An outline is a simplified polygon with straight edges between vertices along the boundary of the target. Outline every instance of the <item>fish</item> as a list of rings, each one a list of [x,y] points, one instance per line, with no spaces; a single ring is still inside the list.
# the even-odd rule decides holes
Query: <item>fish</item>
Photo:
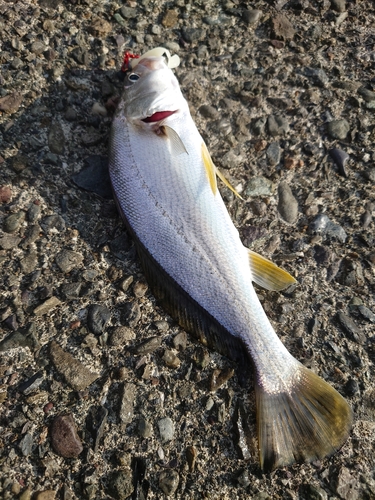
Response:
[[[280,291],[297,282],[288,272],[243,245],[218,189],[217,176],[235,191],[214,164],[207,147],[193,120],[173,69],[179,65],[179,57],[161,46],[129,62],[124,81],[124,88],[112,123],[109,144],[109,171],[116,204],[135,243],[143,271],[153,293],[160,304],[185,330],[195,335],[202,344],[254,369],[258,451],[260,467],[265,472],[297,462],[308,462],[331,455],[341,448],[348,438],[352,426],[353,412],[346,400],[330,385],[292,356],[276,334],[258,298],[253,282],[269,290]]]

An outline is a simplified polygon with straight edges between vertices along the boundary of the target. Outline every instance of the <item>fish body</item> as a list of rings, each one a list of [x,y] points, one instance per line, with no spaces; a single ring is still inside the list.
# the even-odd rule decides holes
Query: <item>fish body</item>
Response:
[[[345,400],[330,386],[296,360],[287,350],[276,334],[263,309],[252,285],[253,280],[269,289],[282,289],[295,281],[292,277],[267,260],[245,248],[222,200],[216,184],[216,171],[204,142],[193,121],[177,80],[171,69],[167,52],[167,62],[162,55],[146,55],[134,64],[126,78],[125,89],[112,124],[109,167],[111,180],[118,206],[136,243],[145,273],[154,293],[161,303],[182,326],[194,334],[205,344],[239,361],[252,360],[256,374],[257,427],[261,468],[267,469],[326,456],[337,450],[346,440],[351,426],[352,412]]]

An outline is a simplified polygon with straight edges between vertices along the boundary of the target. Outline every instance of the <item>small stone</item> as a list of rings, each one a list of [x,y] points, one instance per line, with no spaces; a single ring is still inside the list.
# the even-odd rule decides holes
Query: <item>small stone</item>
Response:
[[[134,490],[133,479],[133,474],[132,470],[128,469],[129,470],[122,470],[114,472],[110,475],[108,483],[108,490],[112,497],[118,500],[125,500],[129,498],[132,494]]]
[[[345,12],[346,8],[346,0],[331,0],[331,8],[336,11],[340,13]]]
[[[38,316],[41,316],[48,313],[53,309],[62,303],[61,302],[57,297],[51,297],[41,304],[34,309],[34,314]]]
[[[99,374],[92,372],[79,361],[70,354],[66,352],[53,340],[50,345],[49,353],[52,361],[57,371],[62,374],[69,385],[75,390],[80,391],[84,390],[99,377]]]
[[[353,320],[342,311],[337,312],[337,319],[343,330],[351,340],[353,340],[358,343],[363,344],[366,342],[366,336]]]
[[[124,383],[123,388],[121,403],[120,410],[120,419],[123,424],[128,424],[132,421],[134,414],[134,403],[136,391],[136,386],[131,383]]]
[[[195,350],[192,356],[192,358],[196,366],[200,369],[205,369],[208,365],[210,362],[210,355],[208,351],[202,347],[198,346]]]
[[[25,233],[25,237],[22,242],[22,248],[26,248],[29,246],[33,245],[38,238],[40,237],[41,229],[38,225],[30,225],[27,229]]]
[[[29,252],[24,258],[20,260],[20,266],[23,273],[28,274],[34,271],[36,267],[38,264],[38,256],[36,252]]]
[[[51,152],[55,154],[59,155],[63,154],[65,145],[65,137],[63,129],[59,123],[54,123],[50,128],[48,136],[48,145]]]
[[[257,24],[263,15],[263,13],[261,10],[253,9],[245,9],[242,14],[243,19],[247,24],[251,26]]]
[[[359,305],[358,307],[358,311],[364,319],[365,319],[371,322],[371,323],[375,323],[375,315],[370,309],[363,305]]]
[[[274,137],[274,136],[283,135],[289,132],[289,124],[286,118],[282,116],[278,115],[270,115],[267,120],[267,125],[269,134]]]
[[[269,196],[272,194],[274,187],[273,182],[268,179],[264,177],[260,176],[261,177],[254,177],[250,179],[245,188],[244,193],[246,197],[265,196]]]
[[[52,490],[43,490],[45,491],[37,492],[35,495],[35,500],[55,500],[56,496],[56,491]]]
[[[91,304],[88,311],[87,323],[90,330],[92,332],[96,335],[100,335],[104,332],[105,328],[111,317],[111,314],[109,310],[106,306],[98,304]]]
[[[13,214],[12,214],[5,218],[3,226],[3,230],[7,233],[13,233],[19,229],[23,223],[25,219],[25,215],[26,215],[24,211],[20,211]]]
[[[189,468],[189,471],[192,472],[195,470],[196,461],[197,457],[197,449],[193,446],[188,446],[186,449],[186,456]]]
[[[158,336],[153,336],[155,337],[151,337],[140,343],[132,349],[133,353],[137,355],[145,355],[155,351],[155,350],[159,348],[162,342],[162,338]]]
[[[278,13],[271,20],[274,35],[276,38],[280,38],[284,40],[292,40],[295,34],[295,30],[290,22],[284,14]]]
[[[279,197],[278,206],[278,210],[282,218],[287,222],[291,224],[297,220],[298,214],[298,202],[294,196],[288,184],[284,180],[279,184],[278,191]]]
[[[76,426],[72,414],[62,415],[58,416],[53,420],[50,432],[51,438],[51,443],[53,448],[57,454],[65,458],[76,458],[83,450],[82,444],[77,432]]]
[[[37,40],[38,41],[36,41],[32,43],[30,48],[32,53],[39,55],[46,51],[47,46],[42,42]]]
[[[30,223],[34,223],[39,219],[41,211],[41,208],[39,204],[36,204],[35,202],[31,204],[27,212],[27,218]]]
[[[346,164],[349,159],[349,155],[344,151],[338,148],[334,148],[329,151],[330,156],[333,160],[337,166],[339,171],[339,174],[345,177],[349,176],[348,175],[345,168]]]
[[[135,334],[134,330],[124,326],[119,326],[121,327],[115,327],[112,332],[110,338],[109,343],[110,345],[115,347],[124,346],[128,344],[128,343],[136,338],[136,334]]]
[[[25,489],[19,497],[19,500],[31,500],[32,491],[33,490],[29,487]]]
[[[129,276],[123,280],[120,284],[120,287],[122,291],[127,292],[127,291],[132,283],[134,279],[133,276]]]
[[[301,486],[301,498],[305,498],[307,500],[328,500],[328,496],[326,491],[323,490],[323,489],[312,484],[306,484]]]
[[[166,417],[158,421],[157,425],[159,430],[161,441],[164,443],[171,441],[173,439],[175,431],[174,423],[173,422],[169,417]]]
[[[19,443],[19,446],[22,454],[26,457],[30,455],[31,455],[34,441],[33,442],[33,437],[30,433],[26,433]]]
[[[139,281],[135,283],[133,287],[133,290],[135,297],[139,298],[144,297],[148,290],[148,286],[147,283]]]
[[[178,22],[178,12],[175,10],[167,10],[164,15],[161,22],[163,26],[167,28],[171,28],[175,26]]]
[[[148,438],[152,436],[153,432],[153,429],[151,423],[142,417],[141,417],[138,424],[138,432],[140,436],[144,438]]]
[[[281,149],[279,143],[275,141],[271,143],[268,147],[266,151],[266,155],[268,160],[268,163],[272,166],[274,166],[280,163],[281,153]]]
[[[121,322],[127,326],[133,329],[137,326],[141,318],[141,310],[139,304],[136,302],[128,302],[123,305],[121,313]]]
[[[345,385],[344,389],[347,396],[352,397],[358,394],[359,394],[360,391],[358,381],[354,379],[350,378]]]
[[[187,343],[187,335],[185,331],[183,331],[179,333],[173,338],[173,344],[176,349],[180,351],[184,351],[186,349]]]
[[[219,117],[219,113],[216,108],[210,105],[202,105],[199,109],[200,114],[205,118],[210,119],[216,119]]]
[[[63,273],[69,273],[74,269],[80,266],[83,261],[83,257],[80,253],[65,249],[56,254],[55,261],[58,266]]]
[[[0,98],[0,111],[10,114],[17,112],[23,100],[23,95],[18,92],[14,92]]]
[[[350,126],[347,120],[345,119],[338,119],[336,120],[332,120],[332,121],[328,123],[327,130],[328,134],[334,139],[343,140],[345,140],[350,130]]]
[[[82,282],[75,282],[71,283],[64,283],[61,288],[61,291],[66,298],[69,299],[75,299],[79,297],[82,286]]]
[[[162,358],[166,365],[170,368],[176,369],[177,368],[181,365],[181,361],[174,352],[167,349],[164,352],[163,358]]]
[[[65,231],[66,225],[65,221],[61,216],[57,214],[52,214],[54,215],[47,216],[42,219],[41,223],[40,223],[43,230],[47,233],[48,233],[55,230],[59,232],[61,232]]]
[[[326,73],[323,69],[319,68],[305,68],[304,73],[312,82],[316,86],[324,88],[328,86],[329,80],[329,79]]]
[[[89,411],[86,421],[86,426],[91,433],[94,441],[94,453],[97,453],[99,449],[99,445],[104,433],[105,427],[107,421],[108,411],[105,407],[101,406],[92,406]]]
[[[359,499],[359,492],[357,488],[358,486],[358,479],[350,474],[349,470],[345,467],[341,467],[341,468],[337,476],[336,483],[336,492],[340,498],[350,500],[355,500]]]
[[[109,175],[108,166],[108,158],[100,155],[91,155],[85,159],[85,167],[78,173],[73,176],[72,179],[74,183],[85,190],[93,192],[106,199],[112,199],[113,197]],[[119,239],[120,239],[119,243],[120,247],[118,253],[122,251],[121,245],[122,241],[120,235]],[[125,245],[128,246],[125,234]],[[113,250],[111,244],[111,249]]]
[[[371,168],[363,172],[363,175],[367,181],[374,182],[375,184],[375,168]]]
[[[368,89],[364,87],[360,87],[358,90],[358,92],[363,98],[366,102],[371,103],[375,101],[375,92]]]
[[[10,202],[12,198],[12,192],[10,187],[5,185],[1,185],[0,188],[0,203],[4,203],[6,204]]]
[[[309,226],[310,231],[314,233],[319,234],[333,240],[336,239],[342,243],[345,243],[347,237],[346,233],[343,228],[339,225],[334,223],[329,219],[327,215],[323,214],[318,214],[320,215],[316,216]]]
[[[101,16],[99,17],[95,17],[92,22],[90,31],[96,36],[102,37],[106,37],[112,31],[112,27],[111,23],[107,21]]]
[[[179,481],[179,476],[178,472],[174,469],[166,469],[161,472],[159,476],[159,487],[163,492],[166,496],[170,496],[174,495],[178,487]]]
[[[76,120],[78,115],[77,112],[73,107],[69,106],[66,110],[64,116],[67,121],[74,121]]]
[[[220,369],[215,369],[212,374],[210,382],[210,390],[211,392],[215,392],[231,378],[232,378],[234,374],[234,370],[231,368],[227,368],[222,370]]]
[[[28,165],[28,161],[27,157],[21,155],[17,155],[13,157],[12,166],[13,170],[17,173],[21,173]]]
[[[0,248],[4,250],[8,250],[11,249],[16,248],[21,241],[21,238],[17,236],[9,234],[5,234],[4,236],[0,238]]]
[[[121,6],[120,12],[121,16],[125,19],[132,19],[137,17],[138,13],[136,8],[124,6],[122,8]]]

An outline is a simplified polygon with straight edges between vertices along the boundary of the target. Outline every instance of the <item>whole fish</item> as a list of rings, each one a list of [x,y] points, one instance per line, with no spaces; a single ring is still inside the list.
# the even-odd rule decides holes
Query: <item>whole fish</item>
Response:
[[[295,282],[294,278],[271,262],[244,247],[217,188],[216,175],[220,175],[213,163],[206,146],[193,121],[177,80],[171,69],[179,64],[178,56],[171,57],[167,49],[157,48],[130,62],[125,78],[125,87],[112,124],[109,167],[111,180],[117,204],[134,239],[145,274],[155,295],[161,304],[186,330],[195,334],[201,342],[238,361],[252,360],[256,376],[257,429],[260,464],[265,471],[298,462],[323,458],[339,449],[347,439],[352,423],[352,412],[348,404],[338,392],[293,357],[278,338],[263,309],[252,285],[253,281],[269,290],[281,290]]]

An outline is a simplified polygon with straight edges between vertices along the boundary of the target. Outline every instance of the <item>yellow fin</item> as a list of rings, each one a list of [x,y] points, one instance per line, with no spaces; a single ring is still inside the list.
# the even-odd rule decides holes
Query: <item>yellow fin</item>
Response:
[[[281,392],[266,392],[260,384],[256,384],[258,442],[261,468],[268,471],[297,462],[303,462],[321,459],[334,453],[345,443],[350,431],[353,417],[351,408],[342,396],[332,387],[317,375],[298,362],[297,370],[289,386],[285,383],[285,390]]]
[[[251,250],[248,250],[250,266],[253,278],[253,281],[267,290],[278,291],[282,290],[296,283],[296,279],[287,272],[279,267],[271,261]]]
[[[176,131],[172,128],[166,125],[161,125],[160,128],[164,135],[166,135],[170,141],[172,155],[178,156],[179,155],[184,153],[188,154],[188,153],[180,137]]]
[[[220,179],[235,195],[242,200],[244,199],[242,197],[235,189],[225,177],[221,171],[216,167],[216,173],[217,175]]]
[[[201,146],[201,153],[206,172],[212,191],[215,196],[217,191],[216,172],[216,168],[212,161],[210,154],[204,142],[203,142]]]

